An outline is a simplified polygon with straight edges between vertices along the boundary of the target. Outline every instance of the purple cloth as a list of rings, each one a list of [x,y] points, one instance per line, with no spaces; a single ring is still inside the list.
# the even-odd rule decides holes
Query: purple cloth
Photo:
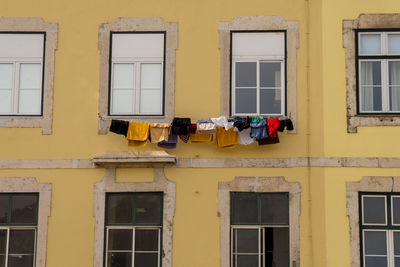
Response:
[[[162,148],[169,149],[176,149],[177,143],[177,138],[178,136],[172,133],[172,131],[169,132],[168,141],[162,141],[158,143],[158,146]]]
[[[184,143],[188,143],[189,137],[189,135],[179,135],[179,137]]]

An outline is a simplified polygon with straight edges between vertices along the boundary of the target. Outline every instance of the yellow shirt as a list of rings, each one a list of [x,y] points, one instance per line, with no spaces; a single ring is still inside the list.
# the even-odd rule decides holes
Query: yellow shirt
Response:
[[[216,129],[216,133],[215,144],[217,147],[221,147],[225,148],[232,147],[236,144],[240,143],[239,142],[238,132],[235,132],[233,127],[226,131],[223,127],[217,127]]]
[[[138,147],[143,146],[147,144],[147,142],[149,131],[149,123],[131,122],[130,121],[127,133],[128,146]]]
[[[198,143],[211,142],[213,139],[213,134],[199,134],[197,130],[196,129],[196,133],[190,133],[189,137],[192,143]]]

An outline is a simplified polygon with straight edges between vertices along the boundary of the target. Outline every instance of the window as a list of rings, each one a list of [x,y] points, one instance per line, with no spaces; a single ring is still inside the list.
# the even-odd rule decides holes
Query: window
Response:
[[[44,45],[45,33],[26,34],[16,33],[0,33],[0,115],[41,115],[41,101],[44,49]]]
[[[361,233],[360,242],[362,248],[361,253],[361,259],[364,267],[384,266],[393,267],[400,266],[400,194],[376,193],[359,193],[361,210],[360,233]]]
[[[289,267],[289,197],[288,193],[247,193],[231,192],[231,199],[231,266],[234,267],[246,267],[250,266],[267,267],[272,267],[276,266],[285,267]]]
[[[359,108],[360,113],[400,113],[400,31],[392,31],[382,32],[373,30],[363,31],[357,31],[357,37],[356,41],[358,46],[358,82]]]
[[[110,115],[163,115],[163,79],[165,55],[164,53],[165,33],[137,33],[124,33],[112,32],[111,35],[111,76],[110,97],[111,101],[110,106]]]
[[[285,115],[285,87],[286,81],[285,77],[286,61],[286,53],[285,49],[286,35],[286,31],[270,32],[239,32],[231,31],[231,47],[232,45],[231,58],[232,71],[231,78],[231,103],[233,115]]]
[[[0,18],[0,127],[4,127],[8,128],[17,127],[42,128],[42,134],[52,134],[53,91],[54,69],[54,56],[57,45],[57,38],[58,26],[54,23],[45,23],[41,18]]]
[[[106,198],[106,225],[105,230],[106,236],[105,259],[105,266],[110,267],[138,267],[142,266],[151,267],[156,267],[161,266],[161,247],[162,225],[163,220],[162,215],[162,206],[163,193],[147,193],[107,193]]]
[[[0,193],[0,265],[5,267],[12,266],[17,267],[22,266],[26,267],[35,266],[35,260],[36,242],[38,219],[38,194],[32,194],[20,193],[8,194]]]
[[[289,133],[296,133],[297,101],[297,49],[299,45],[298,21],[285,21],[281,16],[242,16],[226,22],[219,22],[220,76],[220,115],[229,116],[250,116],[261,115],[273,117],[287,116],[291,118],[295,129]]]
[[[133,119],[137,121],[143,121],[159,123],[171,122],[174,116],[175,72],[175,51],[177,47],[177,23],[164,21],[160,18],[117,18],[113,22],[100,24],[98,45],[100,50],[100,82],[98,130],[98,134],[107,134],[107,129],[110,125],[112,119]]]

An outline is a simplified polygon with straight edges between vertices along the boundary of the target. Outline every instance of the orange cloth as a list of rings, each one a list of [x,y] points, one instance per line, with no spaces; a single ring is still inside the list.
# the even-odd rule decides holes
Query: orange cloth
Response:
[[[239,139],[238,132],[235,132],[233,127],[226,131],[224,127],[218,127],[216,128],[216,132],[215,145],[218,147],[222,147],[224,148],[233,147],[234,145],[239,143]]]
[[[197,130],[196,131],[193,135],[193,133],[190,133],[189,137],[192,143],[198,143],[211,142],[213,139],[213,134],[199,134]]]
[[[162,141],[168,141],[168,137],[171,125],[172,124],[166,123],[151,123],[150,125],[150,129],[151,143],[158,143]]]
[[[130,121],[127,133],[128,146],[138,147],[146,145],[149,133],[149,123],[131,122]]]

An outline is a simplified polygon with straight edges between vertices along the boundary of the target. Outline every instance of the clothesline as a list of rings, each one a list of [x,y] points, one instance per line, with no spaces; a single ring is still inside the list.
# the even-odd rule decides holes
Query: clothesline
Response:
[[[293,125],[289,117],[280,120],[277,118],[248,117],[244,118],[240,117],[236,117],[232,119],[228,119],[224,116],[216,118],[204,119],[197,120],[197,123],[191,123],[191,118],[174,118],[172,123],[149,123],[119,120],[112,120],[110,128],[110,132],[125,136],[128,141],[128,146],[138,147],[146,145],[149,140],[152,143],[157,143],[159,147],[170,149],[176,148],[178,137],[186,144],[189,140],[193,143],[205,143],[214,141],[217,147],[226,148],[232,147],[238,144],[243,145],[248,145],[256,141],[259,145],[274,144],[279,143],[278,131],[283,132],[285,128],[290,131],[293,130]]]

